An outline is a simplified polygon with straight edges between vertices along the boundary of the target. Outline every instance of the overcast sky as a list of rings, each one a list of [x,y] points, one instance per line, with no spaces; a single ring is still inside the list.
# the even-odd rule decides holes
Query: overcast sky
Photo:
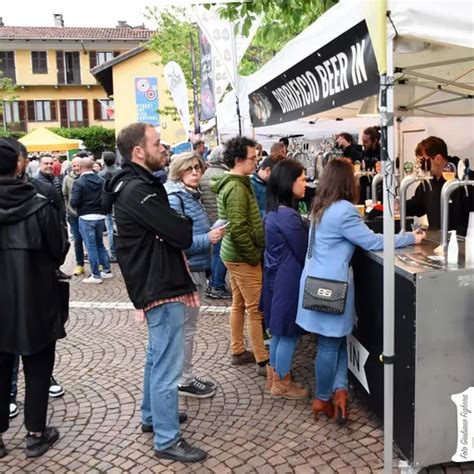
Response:
[[[153,28],[155,22],[145,19],[146,6],[170,4],[190,4],[191,0],[111,0],[9,0],[1,0],[0,15],[3,19],[4,24],[8,26],[54,26],[53,13],[63,13],[65,26],[96,26],[111,27],[116,26],[118,20],[124,20],[134,26],[138,25],[144,22],[147,27]]]

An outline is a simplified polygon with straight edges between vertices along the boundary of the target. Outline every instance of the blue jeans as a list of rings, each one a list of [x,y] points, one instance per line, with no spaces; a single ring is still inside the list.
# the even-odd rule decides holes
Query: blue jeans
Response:
[[[79,230],[79,219],[77,216],[67,215],[67,221],[70,227],[70,230],[73,237],[74,242],[74,246],[76,265],[84,266],[84,259],[83,240],[81,234]]]
[[[107,231],[108,239],[110,256],[115,258],[116,254],[116,253],[114,241],[113,214],[111,213],[106,215],[106,222],[105,220]]]
[[[327,402],[336,389],[347,389],[348,382],[347,377],[348,363],[346,337],[329,337],[318,335],[318,345],[316,359],[316,398]]]
[[[291,367],[294,353],[297,341],[297,337],[277,336],[272,336],[270,344],[270,366],[274,368],[281,380],[282,379],[291,372]]]
[[[211,261],[211,274],[209,286],[215,289],[225,289],[225,279],[227,270],[220,256],[221,242],[220,240],[218,243],[212,246]]]
[[[103,241],[103,233],[105,229],[104,219],[98,220],[86,220],[79,217],[79,229],[89,256],[89,260],[92,274],[95,278],[101,278],[101,273],[99,269],[99,265],[102,265],[104,272],[110,272],[110,263],[109,256],[105,248]]]
[[[143,401],[141,406],[142,424],[153,425],[155,449],[161,450],[170,447],[180,438],[178,415],[179,404],[178,399],[178,384],[182,372],[184,356],[184,338],[185,308],[183,303],[167,303],[152,309],[146,313],[146,318],[148,327],[149,341],[145,365],[144,376]]]

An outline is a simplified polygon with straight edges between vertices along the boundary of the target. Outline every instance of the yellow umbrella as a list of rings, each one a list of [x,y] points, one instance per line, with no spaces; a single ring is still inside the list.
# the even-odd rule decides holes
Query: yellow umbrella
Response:
[[[41,128],[34,130],[18,140],[26,147],[28,152],[59,151],[66,151],[80,148],[80,140],[68,139],[60,136],[45,128]]]

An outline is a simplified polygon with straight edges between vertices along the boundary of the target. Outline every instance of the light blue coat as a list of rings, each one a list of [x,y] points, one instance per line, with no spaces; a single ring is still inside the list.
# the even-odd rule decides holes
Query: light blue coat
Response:
[[[383,234],[376,234],[365,225],[355,206],[348,201],[341,200],[328,207],[324,212],[320,221],[317,226],[315,241],[313,247],[311,260],[306,257],[300,283],[300,290],[296,323],[307,331],[330,337],[341,337],[351,334],[355,321],[354,285],[350,264],[356,245],[365,250],[377,251],[383,249]],[[308,275],[328,279],[349,282],[344,314],[338,315],[303,309],[302,305],[305,280]],[[402,247],[416,243],[413,233],[395,235],[395,247]]]
[[[177,182],[167,181],[164,186],[168,194],[170,206],[179,213],[190,217],[193,221],[193,236],[192,245],[185,252],[189,265],[191,271],[205,271],[210,268],[211,252],[211,243],[208,234],[210,230],[210,223],[206,213],[198,197],[185,188],[181,182]]]

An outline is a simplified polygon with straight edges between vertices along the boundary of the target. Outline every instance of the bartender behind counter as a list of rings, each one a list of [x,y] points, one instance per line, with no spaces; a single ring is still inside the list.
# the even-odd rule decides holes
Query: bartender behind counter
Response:
[[[441,227],[441,191],[443,186],[446,181],[442,176],[442,172],[449,160],[448,156],[446,143],[441,139],[437,137],[431,136],[419,143],[416,149],[425,161],[429,161],[432,180],[430,180],[431,187],[426,183],[420,183],[416,189],[414,197],[406,202],[406,215],[420,217],[426,214],[428,218],[430,230],[439,230]],[[474,210],[474,191],[472,187],[467,187],[468,195],[466,196],[465,188],[460,188],[456,190],[451,194],[449,207],[449,230],[456,230],[458,234],[465,235],[470,211]]]

